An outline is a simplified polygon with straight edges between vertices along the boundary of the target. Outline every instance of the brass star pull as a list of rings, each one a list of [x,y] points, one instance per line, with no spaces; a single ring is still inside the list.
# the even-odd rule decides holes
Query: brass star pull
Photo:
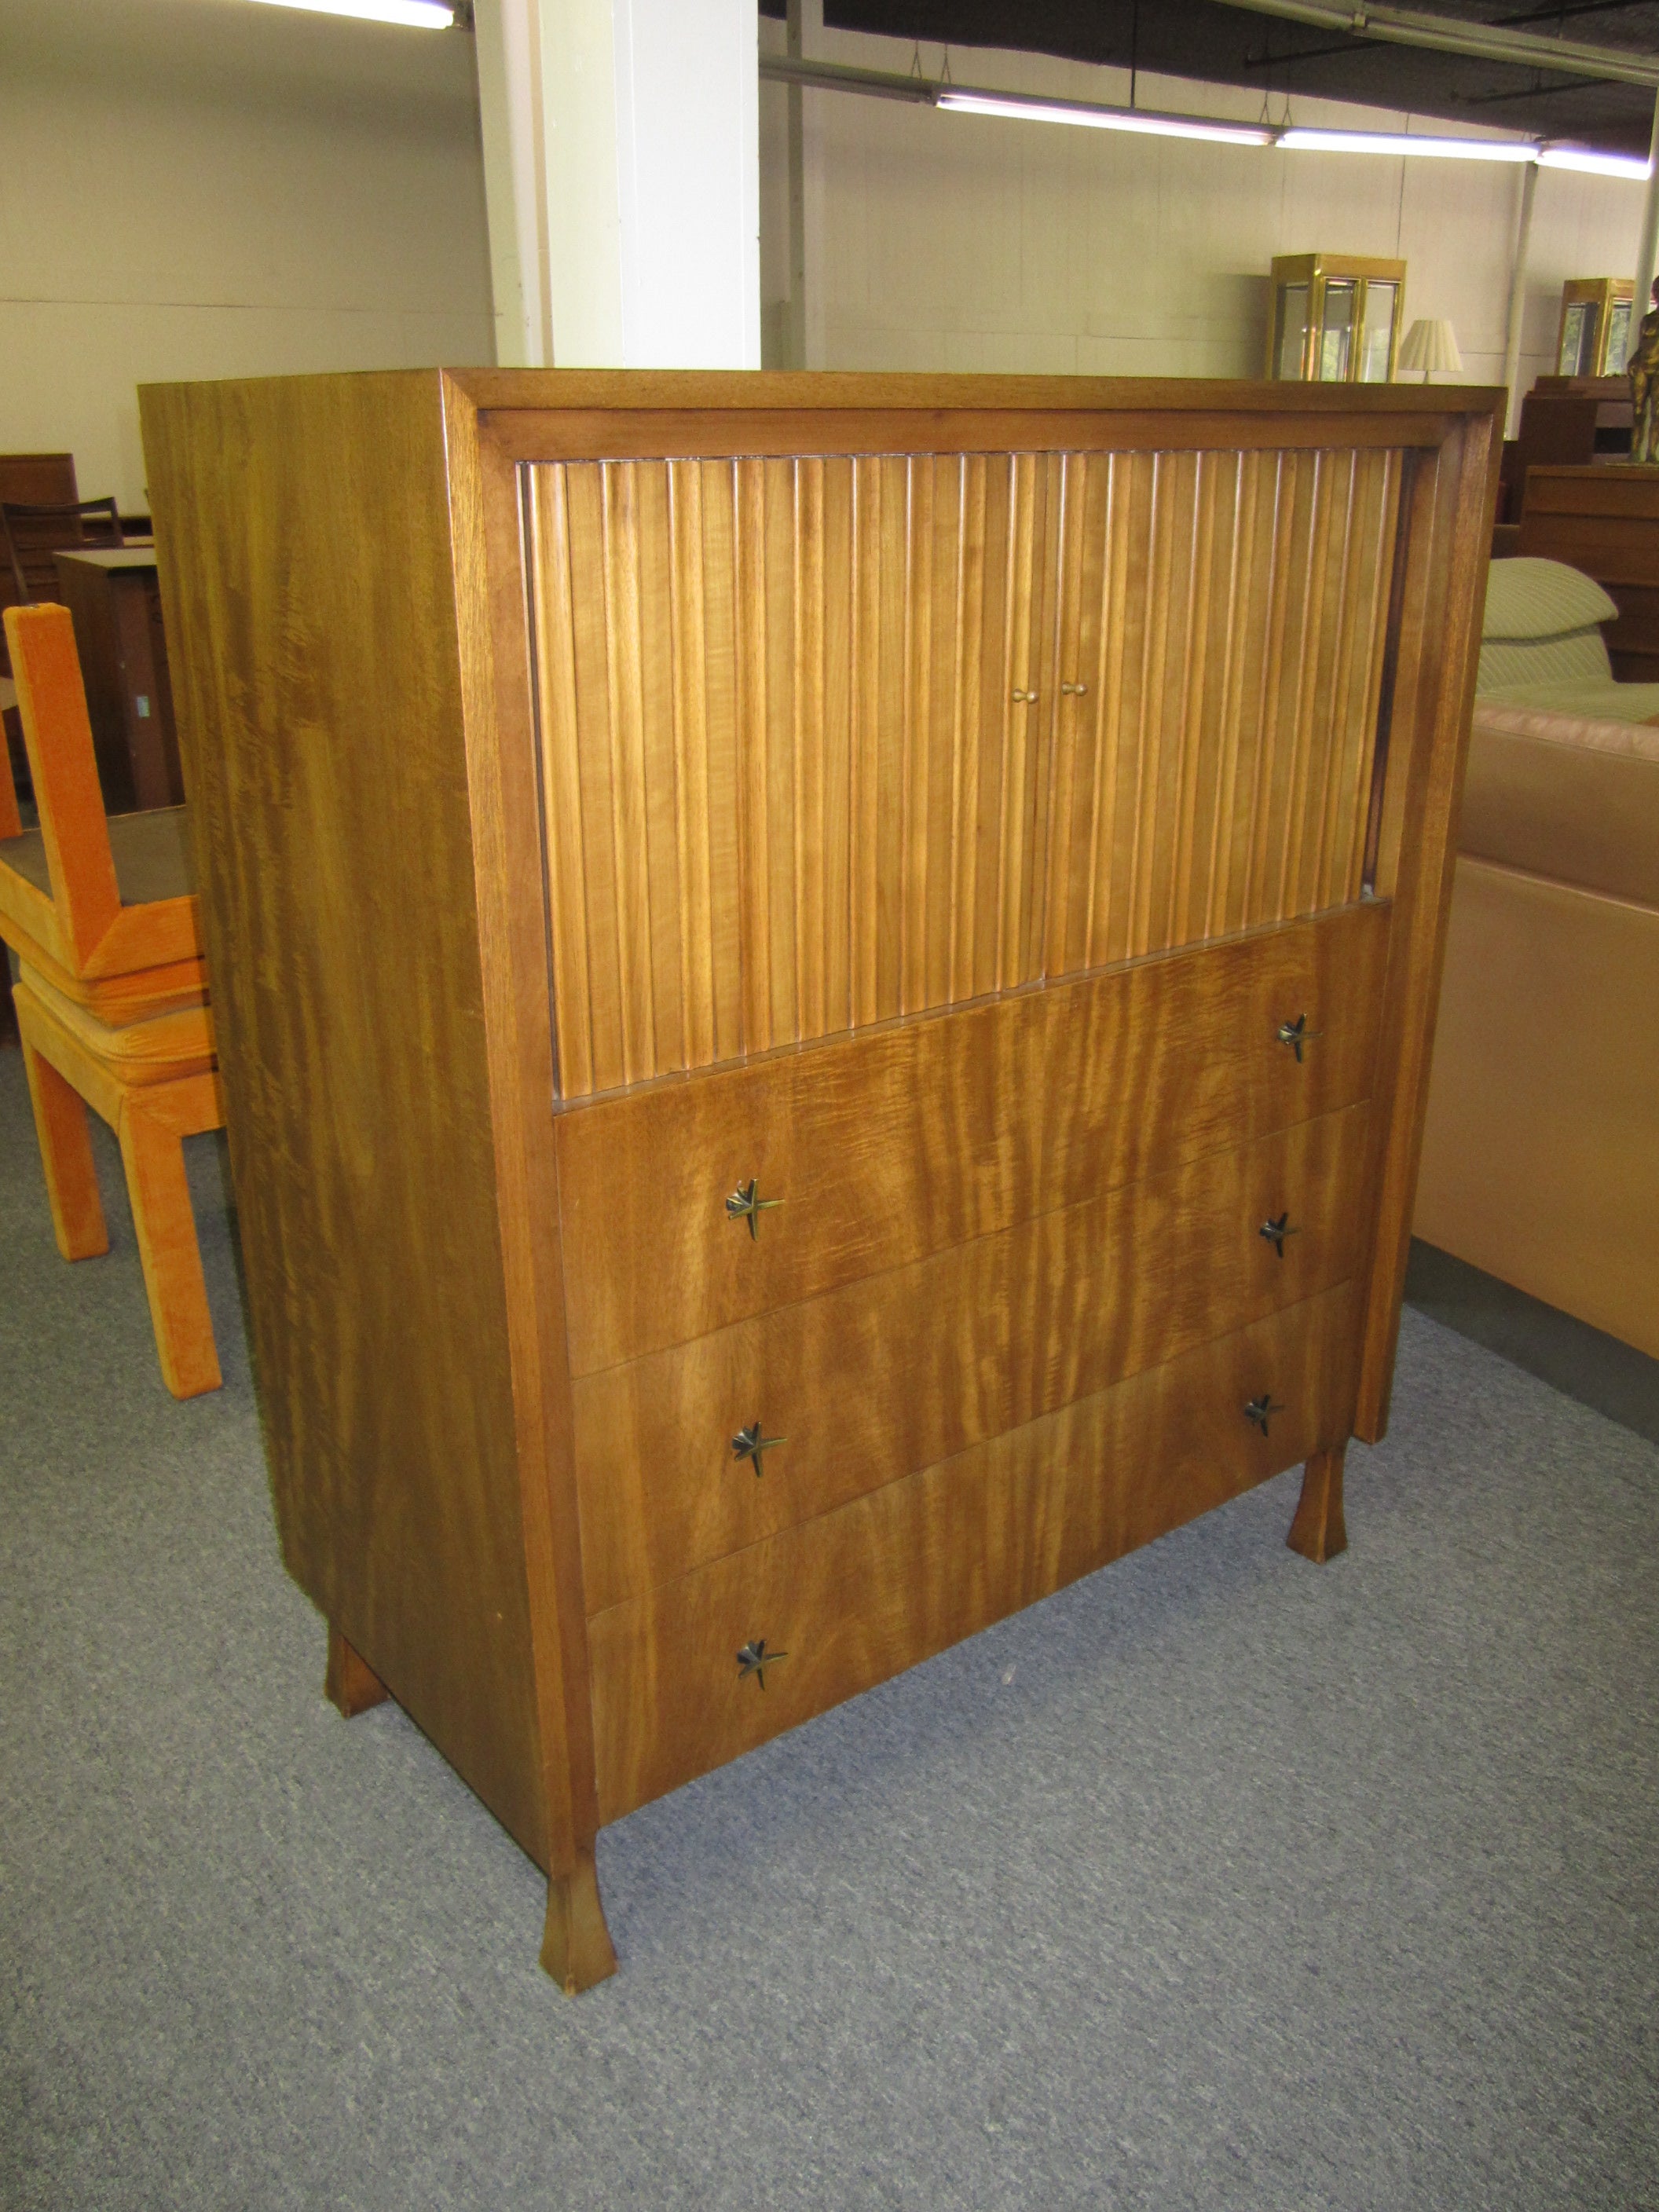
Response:
[[[1245,1418],[1259,1429],[1263,1437],[1269,1435],[1269,1418],[1285,1410],[1283,1405],[1272,1401],[1267,1393],[1248,1402],[1243,1409]]]
[[[1271,1217],[1261,1223],[1258,1232],[1260,1237],[1273,1244],[1279,1258],[1282,1261],[1285,1256],[1285,1242],[1287,1237],[1301,1232],[1297,1227],[1291,1225],[1287,1211],[1276,1217]]]
[[[725,1201],[727,1217],[735,1220],[746,1220],[752,1240],[757,1240],[758,1233],[758,1214],[763,1210],[778,1206],[785,1201],[779,1199],[763,1199],[758,1194],[757,1179],[751,1177],[745,1182],[740,1182]]]
[[[1281,1022],[1275,1033],[1277,1041],[1292,1048],[1298,1065],[1304,1062],[1304,1047],[1323,1033],[1308,1030],[1306,1013],[1300,1013],[1294,1021]]]
[[[763,1436],[761,1420],[757,1417],[750,1425],[740,1429],[731,1439],[732,1449],[738,1461],[752,1460],[757,1479],[763,1473],[763,1456],[765,1451],[787,1442],[787,1437]]]
[[[764,1668],[779,1663],[789,1656],[787,1651],[769,1651],[763,1638],[746,1644],[736,1655],[740,1680],[753,1674],[762,1691],[765,1686]]]

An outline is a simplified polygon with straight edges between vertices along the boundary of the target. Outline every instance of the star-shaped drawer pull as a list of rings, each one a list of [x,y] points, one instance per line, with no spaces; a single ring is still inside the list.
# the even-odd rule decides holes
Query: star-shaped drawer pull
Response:
[[[1265,1393],[1247,1402],[1243,1410],[1244,1416],[1265,1437],[1269,1434],[1270,1418],[1286,1410],[1283,1405],[1271,1400],[1270,1394]]]
[[[781,1662],[789,1656],[787,1651],[768,1650],[765,1639],[760,1638],[746,1644],[736,1655],[739,1680],[753,1675],[762,1691],[765,1688],[765,1668]]]
[[[733,1455],[739,1462],[752,1461],[755,1475],[758,1478],[763,1472],[763,1456],[766,1451],[787,1443],[787,1437],[764,1436],[761,1419],[757,1417],[751,1424],[738,1430],[731,1439]]]
[[[1288,1020],[1279,1023],[1275,1032],[1276,1041],[1292,1049],[1298,1065],[1304,1062],[1305,1047],[1322,1036],[1322,1032],[1308,1029],[1306,1012],[1297,1014],[1293,1021]]]
[[[1300,1232],[1298,1228],[1290,1224],[1288,1210],[1275,1217],[1269,1217],[1260,1224],[1258,1235],[1273,1244],[1281,1261],[1285,1256],[1285,1243],[1287,1238]]]
[[[746,1182],[741,1181],[725,1201],[726,1215],[732,1220],[746,1221],[752,1241],[758,1239],[758,1218],[761,1212],[783,1204],[783,1200],[762,1198],[759,1194],[757,1179],[750,1176]]]

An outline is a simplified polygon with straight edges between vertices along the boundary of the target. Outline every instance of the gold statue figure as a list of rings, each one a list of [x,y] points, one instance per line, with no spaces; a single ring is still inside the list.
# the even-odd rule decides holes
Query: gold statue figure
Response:
[[[1626,364],[1631,388],[1633,415],[1632,447],[1632,461],[1659,465],[1659,422],[1656,422],[1656,399],[1659,399],[1659,279],[1656,279],[1650,291],[1651,306],[1642,319],[1635,344]]]

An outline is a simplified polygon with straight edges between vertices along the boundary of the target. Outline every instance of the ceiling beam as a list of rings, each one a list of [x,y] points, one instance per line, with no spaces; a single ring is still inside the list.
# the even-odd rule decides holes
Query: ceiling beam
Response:
[[[1617,81],[1659,93],[1659,60],[1632,52],[1460,19],[1437,13],[1381,5],[1341,4],[1341,0],[1223,0],[1226,5],[1306,25],[1350,38],[1450,53],[1569,76]]]

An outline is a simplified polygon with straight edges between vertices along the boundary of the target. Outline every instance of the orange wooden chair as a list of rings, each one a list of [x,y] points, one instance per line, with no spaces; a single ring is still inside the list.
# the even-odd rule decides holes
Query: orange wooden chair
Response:
[[[177,1398],[217,1389],[221,1378],[183,1157],[183,1138],[223,1126],[211,1019],[181,808],[105,816],[70,616],[59,605],[7,608],[3,620],[40,818],[38,830],[22,830],[9,764],[0,765],[0,934],[21,963],[14,996],[58,1249],[70,1261],[103,1253],[109,1248],[85,1116],[88,1104],[114,1129],[120,1146],[163,1377]]]

